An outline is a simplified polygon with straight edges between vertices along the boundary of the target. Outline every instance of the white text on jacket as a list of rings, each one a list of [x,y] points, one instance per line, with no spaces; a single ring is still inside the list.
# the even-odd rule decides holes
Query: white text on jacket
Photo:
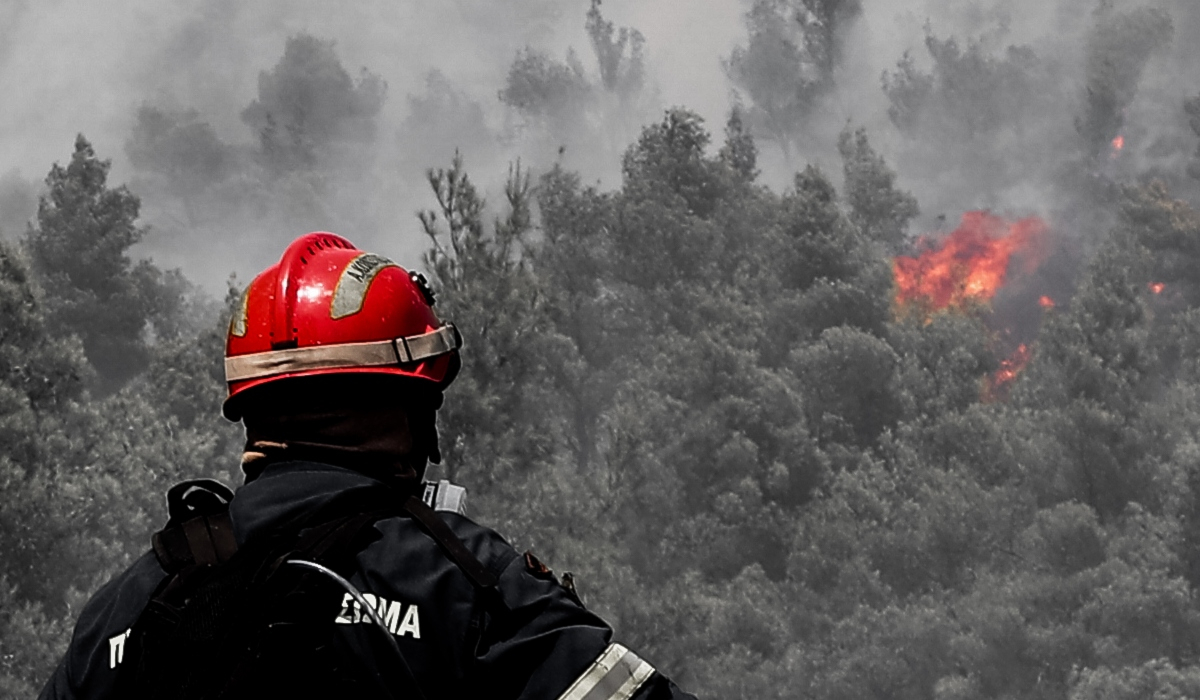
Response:
[[[416,605],[405,606],[401,603],[388,600],[369,593],[363,593],[363,598],[372,606],[392,634],[401,637],[407,634],[416,639],[420,639],[420,625],[418,609]],[[340,624],[371,624],[371,620],[351,594],[345,593],[342,603],[342,608],[335,621]]]

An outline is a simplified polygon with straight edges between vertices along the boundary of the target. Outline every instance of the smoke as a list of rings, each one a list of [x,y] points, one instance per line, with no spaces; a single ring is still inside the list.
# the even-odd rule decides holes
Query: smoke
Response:
[[[12,236],[35,211],[30,195],[52,162],[65,160],[76,132],[86,133],[102,156],[114,159],[113,181],[128,182],[143,199],[143,217],[152,226],[139,251],[220,294],[231,271],[243,281],[273,259],[283,242],[304,231],[326,227],[415,266],[424,245],[413,213],[430,205],[424,170],[446,164],[458,149],[494,202],[508,163],[520,159],[537,171],[559,163],[608,189],[619,185],[622,150],[667,106],[683,105],[702,115],[716,135],[732,106],[749,100],[731,81],[723,62],[746,41],[750,1],[608,0],[598,8],[613,26],[637,31],[644,39],[639,90],[632,96],[606,90],[585,23],[589,2],[455,0],[441,3],[360,2],[347,5],[277,0],[250,4],[224,0],[120,0],[102,5],[75,0],[35,3],[10,0],[0,6],[0,154],[0,232]],[[988,209],[1010,216],[1040,215],[1082,241],[1107,223],[1102,204],[1116,185],[1146,172],[1165,180],[1184,197],[1196,197],[1196,182],[1185,174],[1197,142],[1183,110],[1183,99],[1200,93],[1200,77],[1194,70],[1200,11],[1190,0],[862,0],[860,12],[837,29],[841,48],[828,87],[803,117],[789,155],[758,130],[763,182],[782,190],[807,162],[838,173],[837,137],[848,125],[863,126],[923,209],[913,233],[931,232],[969,210]],[[376,76],[381,98],[356,146],[334,145],[309,160],[274,173],[265,163],[264,114],[246,111],[263,98],[261,76],[278,67],[291,37],[325,41],[351,81]],[[575,110],[536,120],[499,98],[522,51],[576,72],[583,94]],[[158,165],[144,147],[156,112],[161,138],[187,134],[191,144]],[[1103,149],[1115,130],[1129,145],[1114,156]],[[215,172],[196,173],[195,148]]]

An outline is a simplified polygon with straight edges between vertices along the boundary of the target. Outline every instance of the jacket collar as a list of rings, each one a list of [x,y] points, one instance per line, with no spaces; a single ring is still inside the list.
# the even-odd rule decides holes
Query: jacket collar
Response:
[[[300,461],[274,463],[265,468],[259,477],[238,489],[229,509],[236,539],[240,543],[257,534],[281,526],[317,509],[336,497],[354,490],[375,491],[385,486],[381,482],[353,470],[324,463]]]

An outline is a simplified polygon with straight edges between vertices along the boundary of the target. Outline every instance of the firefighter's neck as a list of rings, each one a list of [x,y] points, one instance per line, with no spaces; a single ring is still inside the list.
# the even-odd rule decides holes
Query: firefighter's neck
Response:
[[[267,465],[284,461],[309,461],[326,463],[355,470],[377,479],[398,485],[416,486],[423,476],[429,456],[429,436],[415,435],[409,423],[426,423],[422,420],[411,421],[409,411],[400,406],[389,408],[373,407],[369,410],[358,411],[351,409],[266,412],[245,418],[247,440],[242,463],[247,482],[257,477]]]

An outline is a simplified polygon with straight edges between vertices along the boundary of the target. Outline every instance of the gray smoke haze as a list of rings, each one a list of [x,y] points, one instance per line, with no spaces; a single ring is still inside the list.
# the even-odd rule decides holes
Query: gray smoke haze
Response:
[[[415,267],[425,246],[413,212],[431,205],[424,170],[447,165],[457,148],[494,203],[509,162],[519,159],[536,172],[558,162],[606,188],[619,186],[621,154],[642,127],[676,104],[698,111],[717,136],[732,105],[747,102],[721,64],[747,37],[748,0],[607,0],[600,9],[615,26],[636,29],[644,38],[645,76],[632,98],[605,91],[584,24],[589,3],[546,0],[347,3],[119,0],[102,4],[73,0],[3,0],[0,14],[0,234],[14,236],[33,212],[36,189],[52,162],[67,160],[74,135],[82,131],[113,164],[113,183],[127,182],[143,199],[143,220],[153,228],[138,250],[219,295],[231,271],[243,281],[274,260],[284,242],[308,230],[328,228]],[[1196,144],[1181,101],[1199,93],[1200,7],[1194,0],[984,0],[863,0],[861,15],[843,29],[843,52],[830,89],[805,119],[792,158],[758,132],[764,183],[781,190],[807,162],[838,174],[837,136],[847,125],[862,126],[922,205],[915,234],[951,225],[963,211],[985,207],[1010,215],[1042,215],[1080,239],[1106,219],[1091,213],[1109,185],[1148,171],[1170,182],[1181,197],[1195,197],[1196,182],[1184,174]],[[263,159],[270,146],[242,114],[260,95],[260,74],[279,65],[289,38],[302,35],[326,41],[357,86],[376,77],[387,84],[381,106],[358,135],[334,134],[303,173]],[[500,100],[513,60],[527,47],[566,71],[573,106],[523,112]],[[895,104],[883,85],[896,85],[897,63],[907,54],[914,76],[928,76],[930,87],[907,125],[888,112]],[[184,126],[195,140],[176,152],[174,164],[129,141],[153,124]],[[1095,143],[1106,143],[1114,114],[1127,145],[1120,153],[1098,152]],[[950,72],[967,66],[995,78],[995,84],[964,84]],[[930,50],[935,45],[958,59],[938,64]],[[1097,86],[1114,86],[1108,103],[1096,96]]]

